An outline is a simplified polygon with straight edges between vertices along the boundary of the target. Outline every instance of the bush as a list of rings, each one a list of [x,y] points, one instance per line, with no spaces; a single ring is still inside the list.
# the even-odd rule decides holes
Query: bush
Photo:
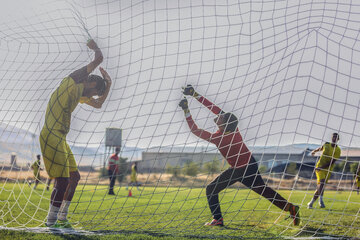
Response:
[[[335,162],[335,165],[333,170],[336,172],[342,172],[347,173],[345,172],[350,172],[350,165],[347,161],[346,159],[342,159],[340,160],[336,162]],[[337,162],[341,162],[338,164],[336,164]]]
[[[266,172],[268,168],[264,165],[260,165],[259,168],[259,172],[261,173],[265,173]]]
[[[199,169],[198,165],[197,165],[193,162],[188,162],[190,163],[186,163],[183,170],[184,175],[195,177],[193,176],[197,176],[197,175],[199,171]]]
[[[101,168],[100,167],[99,174],[100,172],[100,177],[107,177],[108,175],[108,169],[105,167]]]
[[[360,163],[351,163],[350,166],[350,172],[354,174],[356,174],[359,167],[360,167],[359,164]]]
[[[206,162],[203,167],[205,172],[209,174],[211,174],[218,173],[220,170],[220,164],[218,159],[216,158],[214,158],[213,161],[209,162]]]
[[[287,164],[286,168],[286,172],[287,174],[296,175],[297,173],[296,167],[297,167],[296,163],[294,162],[290,162],[292,163]]]
[[[180,169],[180,167],[178,166],[172,167],[174,166],[168,165],[166,167],[166,173],[172,174],[174,178],[175,177],[179,177],[181,172]]]

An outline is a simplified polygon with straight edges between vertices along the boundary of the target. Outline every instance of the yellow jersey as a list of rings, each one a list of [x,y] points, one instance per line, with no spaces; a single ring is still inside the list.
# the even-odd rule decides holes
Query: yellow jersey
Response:
[[[321,156],[319,160],[316,165],[316,167],[321,168],[325,165],[330,163],[332,159],[337,160],[339,159],[341,154],[341,150],[339,146],[337,145],[336,144],[333,148],[331,144],[332,143],[326,142],[323,146],[323,151]],[[334,167],[334,165],[333,163],[330,167],[331,172],[332,171]]]
[[[36,160],[31,166],[32,170],[33,168],[34,174],[36,172],[37,173],[39,171],[40,167],[40,160]]]
[[[46,111],[44,128],[51,132],[54,131],[58,131],[64,134],[68,133],[70,129],[71,114],[79,103],[84,103],[90,100],[86,97],[82,97],[84,86],[82,83],[77,84],[71,77],[67,77],[62,80],[60,85],[52,94],[48,103],[47,109]]]

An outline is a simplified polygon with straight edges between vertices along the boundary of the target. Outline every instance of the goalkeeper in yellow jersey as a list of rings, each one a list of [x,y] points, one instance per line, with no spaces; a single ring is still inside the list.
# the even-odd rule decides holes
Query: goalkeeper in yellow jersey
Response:
[[[309,209],[313,209],[313,204],[319,197],[319,204],[320,208],[325,208],[325,203],[324,205],[323,197],[325,185],[330,177],[333,170],[335,161],[339,159],[341,154],[341,150],[337,143],[339,141],[339,137],[338,133],[333,133],[331,143],[327,142],[322,146],[312,151],[311,154],[313,155],[317,152],[322,151],[322,155],[316,165],[315,170],[316,175],[317,179],[317,188],[311,201],[307,204]]]
[[[50,227],[71,228],[71,224],[67,220],[68,209],[72,199],[80,177],[72,151],[66,141],[66,136],[70,129],[71,114],[79,103],[84,103],[95,108],[101,108],[108,95],[111,84],[111,80],[108,74],[103,68],[99,67],[102,77],[89,74],[98,67],[103,60],[103,55],[94,40],[89,40],[87,46],[95,52],[94,60],[87,65],[71,73],[69,76],[65,77],[57,88],[52,94],[48,103],[45,118],[45,122],[40,134],[40,144],[45,167],[49,177],[55,179],[54,187],[51,195],[49,212],[47,218],[46,226]],[[98,99],[93,97],[98,95]]]

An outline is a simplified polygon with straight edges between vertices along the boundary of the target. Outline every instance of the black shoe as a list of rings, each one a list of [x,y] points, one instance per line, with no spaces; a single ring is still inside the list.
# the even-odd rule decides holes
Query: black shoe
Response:
[[[114,192],[110,192],[107,194],[111,195],[115,195],[115,193]]]

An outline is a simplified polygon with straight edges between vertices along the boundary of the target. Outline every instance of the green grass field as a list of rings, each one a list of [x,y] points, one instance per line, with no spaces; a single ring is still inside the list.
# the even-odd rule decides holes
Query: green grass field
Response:
[[[316,208],[312,210],[306,209],[306,204],[311,198],[313,190],[305,191],[279,191],[284,197],[301,206],[301,226],[293,227],[291,219],[285,219],[289,214],[278,209],[265,199],[246,189],[228,189],[220,194],[221,204],[226,228],[211,228],[203,226],[211,217],[203,188],[146,187],[139,190],[132,189],[133,197],[127,197],[128,193],[124,188],[117,188],[117,197],[107,195],[107,186],[79,185],[69,212],[69,217],[78,229],[89,231],[98,231],[104,235],[91,235],[86,237],[90,239],[109,239],[122,237],[138,239],[173,239],[173,237],[184,238],[257,238],[306,237],[313,236],[317,237],[334,236],[356,237],[360,236],[360,196],[353,192],[343,192],[327,191],[325,197],[326,209]],[[29,228],[41,226],[46,218],[49,202],[50,192],[43,190],[44,185],[39,185],[38,190],[33,191],[27,184],[0,183],[0,226],[10,228]],[[0,230],[0,239],[7,238],[12,239],[30,238],[49,239],[49,234],[37,234],[18,231]],[[60,237],[53,235],[54,239]]]

